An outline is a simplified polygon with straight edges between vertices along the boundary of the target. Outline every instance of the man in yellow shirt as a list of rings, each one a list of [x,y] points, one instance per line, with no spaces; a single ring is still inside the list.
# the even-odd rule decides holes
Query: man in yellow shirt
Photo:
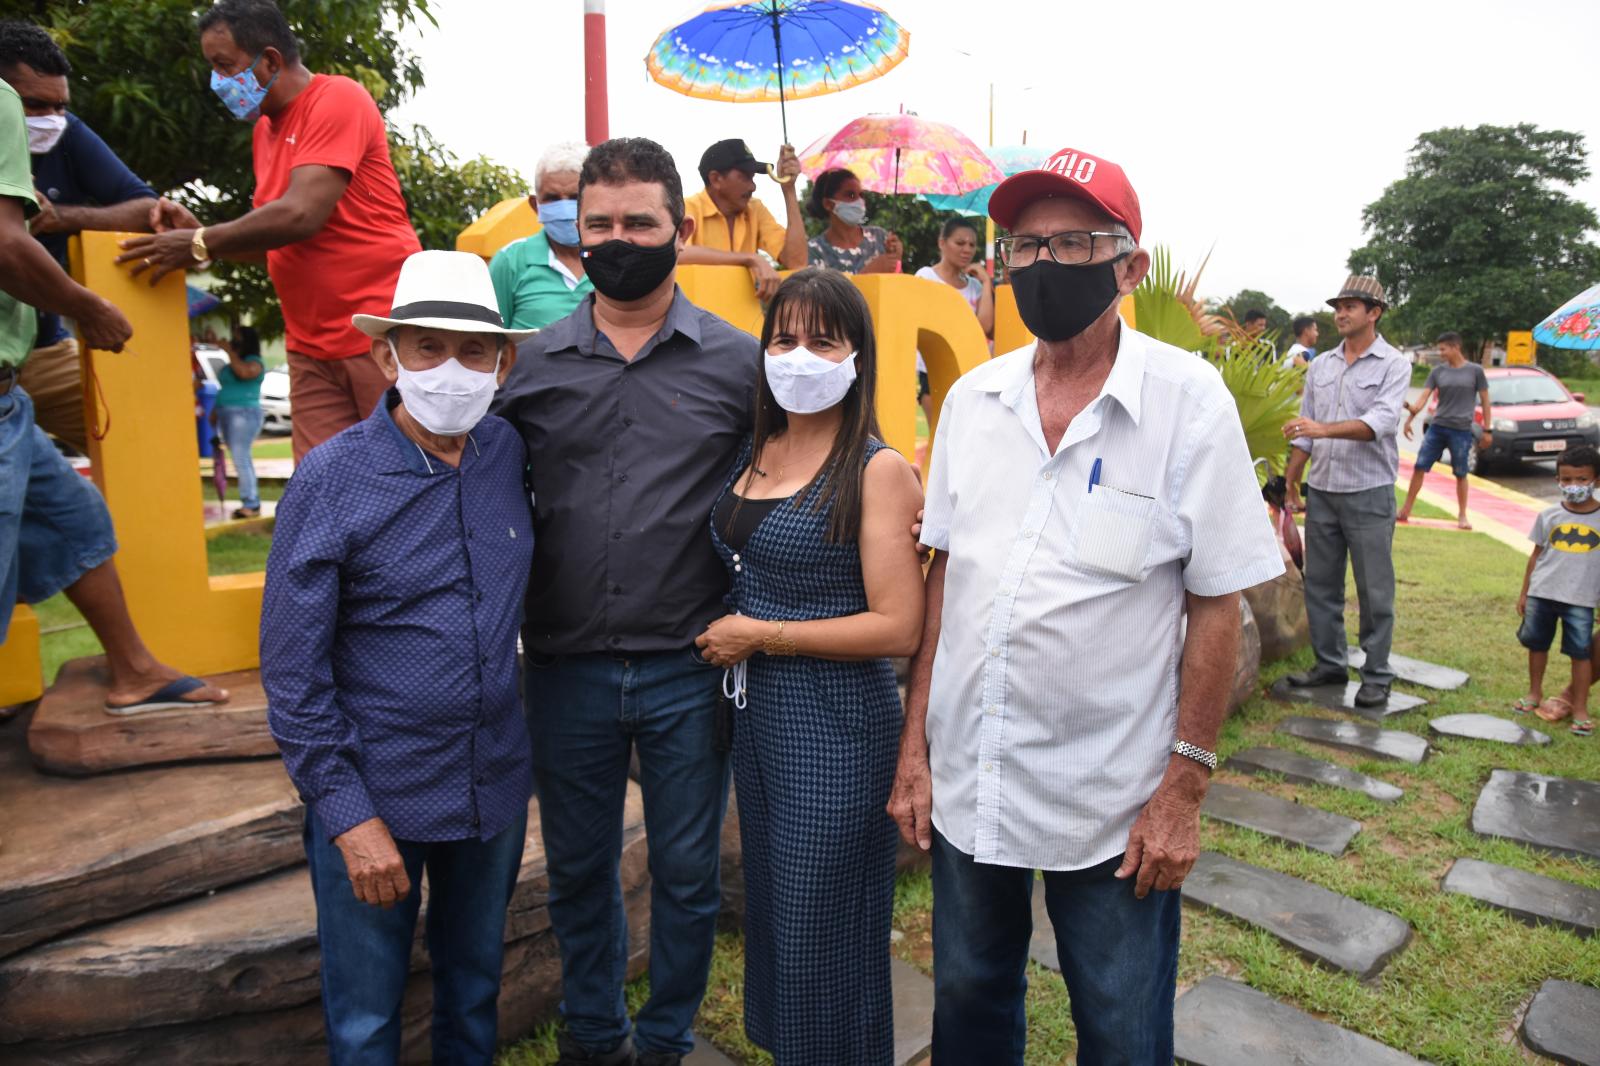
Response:
[[[807,236],[795,184],[801,169],[793,146],[782,145],[775,174],[783,191],[787,223],[781,227],[765,205],[754,198],[756,173],[769,170],[769,165],[756,160],[743,140],[733,139],[715,142],[702,156],[698,169],[706,187],[685,200],[685,212],[697,224],[678,261],[683,264],[736,265],[749,268],[760,299],[765,301],[774,294],[779,283],[777,269],[800,269],[807,265]]]

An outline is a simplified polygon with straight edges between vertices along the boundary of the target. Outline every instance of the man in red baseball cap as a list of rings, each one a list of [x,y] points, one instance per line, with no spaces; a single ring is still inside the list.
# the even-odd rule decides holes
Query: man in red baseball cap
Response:
[[[905,838],[932,853],[936,990],[933,1059],[940,1063],[1019,1063],[1023,1059],[1024,990],[1034,872],[1044,870],[1044,892],[1074,1012],[1081,1063],[1171,1064],[1181,885],[1199,853],[1199,807],[1207,788],[1240,640],[1239,591],[1283,572],[1279,550],[1265,517],[1236,408],[1215,367],[1124,325],[1117,308],[1148,271],[1138,198],[1120,166],[1070,148],[1001,184],[989,202],[992,217],[1010,232],[997,243],[1034,343],[978,366],[951,388],[934,438],[921,539],[937,550],[928,578],[924,638],[913,664],[897,773],[889,807]]]

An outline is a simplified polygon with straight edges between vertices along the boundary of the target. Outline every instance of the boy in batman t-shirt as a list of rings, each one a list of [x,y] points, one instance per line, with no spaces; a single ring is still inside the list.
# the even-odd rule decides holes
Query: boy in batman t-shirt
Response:
[[[1592,731],[1586,706],[1592,671],[1592,642],[1595,606],[1600,599],[1600,513],[1600,499],[1595,498],[1595,486],[1600,477],[1600,450],[1588,444],[1568,448],[1557,458],[1557,476],[1563,499],[1539,514],[1529,538],[1534,542],[1517,608],[1523,619],[1517,637],[1529,651],[1530,690],[1512,708],[1519,713],[1533,712],[1552,724],[1571,716],[1573,733],[1587,737]],[[1562,626],[1561,652],[1572,660],[1571,699],[1560,696],[1543,702],[1542,682],[1558,618]]]

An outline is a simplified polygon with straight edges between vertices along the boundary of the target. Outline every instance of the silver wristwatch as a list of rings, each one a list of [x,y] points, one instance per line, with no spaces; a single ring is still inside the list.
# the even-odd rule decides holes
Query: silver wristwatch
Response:
[[[1206,750],[1181,739],[1176,741],[1171,749],[1172,753],[1184,756],[1200,763],[1214,772],[1218,764],[1218,759],[1215,753]]]

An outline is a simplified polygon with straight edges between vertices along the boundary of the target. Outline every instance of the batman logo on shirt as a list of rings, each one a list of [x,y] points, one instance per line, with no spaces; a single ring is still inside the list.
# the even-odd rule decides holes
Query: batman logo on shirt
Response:
[[[1559,551],[1571,553],[1586,553],[1600,548],[1600,533],[1590,526],[1579,523],[1564,523],[1554,527],[1551,532],[1549,542],[1552,548]]]

